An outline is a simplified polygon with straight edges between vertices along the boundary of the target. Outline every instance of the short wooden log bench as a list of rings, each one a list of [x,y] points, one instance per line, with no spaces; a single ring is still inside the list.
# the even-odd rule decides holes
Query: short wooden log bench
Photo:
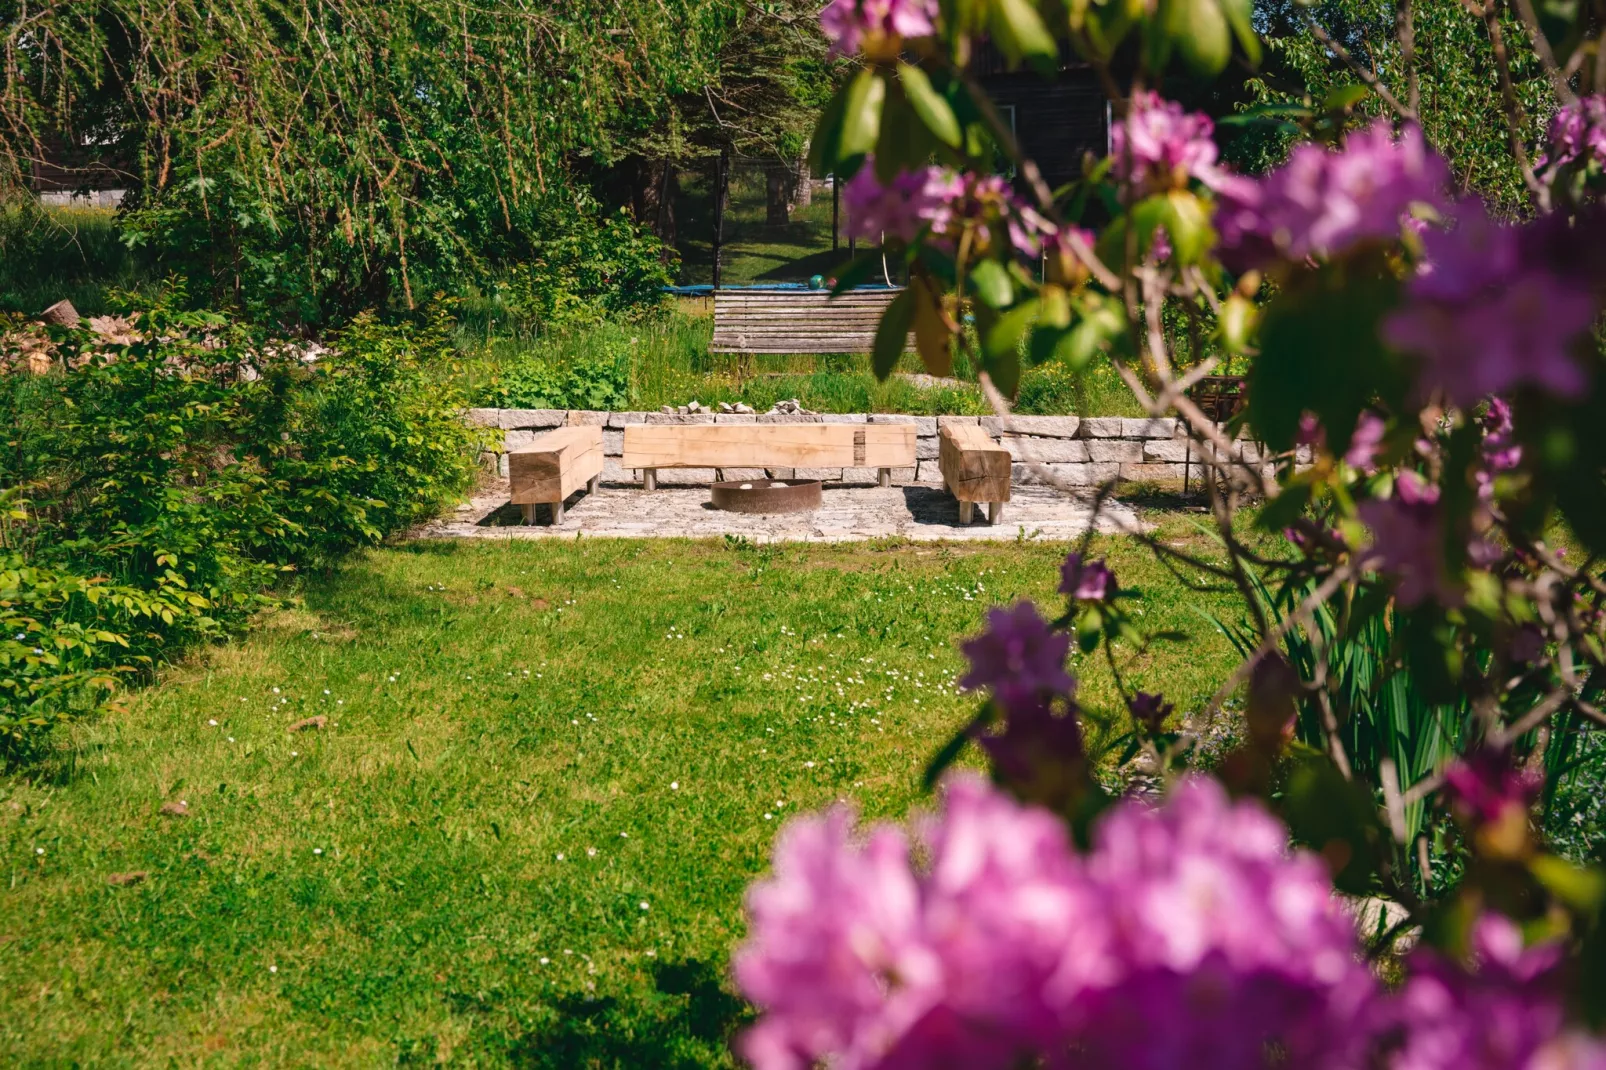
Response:
[[[521,506],[525,524],[536,523],[536,506],[543,503],[550,506],[552,524],[562,523],[565,500],[583,485],[592,493],[596,491],[604,461],[602,428],[598,426],[570,426],[556,429],[541,436],[528,446],[508,453],[508,466],[512,502]]]
[[[661,468],[845,468],[849,467],[878,468],[880,486],[890,486],[892,469],[916,464],[916,430],[914,424],[797,424],[630,425],[625,428],[621,467],[642,470],[644,489],[656,490],[656,471]]]
[[[857,289],[832,298],[828,291],[739,291],[719,290],[714,295],[714,333],[708,352],[738,354],[869,354],[881,316],[901,289]],[[913,349],[912,334],[906,348]]]
[[[978,425],[945,425],[939,431],[939,468],[946,486],[958,501],[960,523],[972,523],[975,502],[988,503],[988,522],[996,525],[1002,520],[1003,504],[1010,499],[1011,487],[1012,457],[1006,449],[997,443]]]

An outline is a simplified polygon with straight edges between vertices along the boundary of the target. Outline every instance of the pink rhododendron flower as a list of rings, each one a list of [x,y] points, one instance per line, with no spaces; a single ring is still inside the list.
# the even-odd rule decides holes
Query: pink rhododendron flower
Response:
[[[1103,560],[1085,561],[1079,553],[1073,552],[1067,556],[1061,567],[1061,581],[1057,591],[1076,600],[1089,601],[1105,601],[1114,594],[1117,586],[1115,577]]]
[[[1386,120],[1350,136],[1340,152],[1309,143],[1295,147],[1285,165],[1258,182],[1235,175],[1215,184],[1218,196],[1216,222],[1223,252],[1238,262],[1261,262],[1274,253],[1296,261],[1309,256],[1334,256],[1365,240],[1398,240],[1405,216],[1414,203],[1440,204],[1449,170],[1443,160],[1427,148],[1418,127],[1408,125],[1396,141]]]
[[[1041,250],[1041,238],[1053,230],[1046,219],[1022,203],[1006,179],[996,175],[981,176],[965,174],[962,194],[950,203],[950,211],[943,219],[933,222],[932,233],[947,249],[955,247],[960,236],[967,227],[973,231],[979,249],[985,250],[996,240],[1007,238],[1012,246],[1025,255],[1035,257]],[[995,233],[994,228],[1000,225],[1005,229],[1002,234]]]
[[[1580,160],[1587,162],[1592,160],[1606,167],[1606,95],[1596,94],[1580,98],[1560,109],[1549,125],[1547,154],[1535,162],[1538,170],[1556,170]]]
[[[1376,458],[1386,433],[1385,421],[1374,412],[1365,411],[1360,415],[1343,459],[1349,465],[1369,474],[1376,470]]]
[[[977,741],[990,758],[995,780],[1021,800],[1059,809],[1071,804],[1084,792],[1086,767],[1082,733],[1078,719],[1079,709],[1074,701],[1066,700],[1064,712],[1058,712],[1047,698],[1039,697],[1031,701],[1018,701],[1006,708],[1002,732],[978,735]]]
[[[1475,971],[1446,960],[1426,948],[1417,950],[1409,957],[1409,978],[1385,1013],[1403,1034],[1403,1043],[1390,1065],[1391,1070],[1505,1070],[1530,1066],[1539,1053],[1562,1035],[1564,1020],[1558,950],[1553,947],[1525,948],[1516,925],[1501,916],[1485,915],[1474,928]]]
[[[936,0],[832,0],[820,13],[821,30],[832,43],[831,52],[836,55],[854,54],[863,46],[867,52],[896,56],[901,39],[929,36],[935,33]]]
[[[851,235],[875,241],[884,237],[912,241],[926,225],[942,225],[950,213],[950,205],[963,194],[964,183],[958,174],[946,168],[930,167],[917,171],[901,171],[885,186],[875,176],[873,158],[869,158],[842,190],[847,216],[847,229]]]
[[[1128,705],[1129,711],[1135,722],[1152,735],[1157,734],[1162,731],[1164,723],[1174,711],[1174,704],[1165,702],[1162,695],[1143,692],[1136,692]]]
[[[792,822],[782,830],[775,847],[774,876],[750,888],[746,904],[753,938],[733,957],[734,975],[749,999],[769,1012],[743,1039],[744,1054],[759,1068],[809,1067],[826,1052],[838,1054],[845,1066],[870,1065],[925,1008],[938,982],[939,965],[921,939],[918,884],[910,868],[907,845],[900,831],[878,826],[862,844],[852,841],[852,814],[842,805],[826,813]]]
[[[922,827],[930,869],[917,875],[900,833],[878,827],[862,845],[851,839],[851,817],[844,808],[792,822],[777,843],[774,875],[749,893],[750,937],[734,958],[737,984],[764,1013],[740,1045],[758,1070],[803,1070],[828,1057],[832,1067],[957,1065],[1008,1068],[1025,1052],[1053,1044],[1063,1000],[1080,988],[1080,978],[1107,969],[1096,917],[1063,825],[1046,811],[1021,807],[973,777],[954,777],[945,786],[942,814]]]
[[[1509,752],[1487,748],[1470,753],[1444,771],[1444,794],[1450,808],[1465,826],[1474,828],[1512,823],[1526,828],[1529,813],[1545,784],[1545,778],[1517,764]]]
[[[1402,605],[1414,606],[1433,596],[1449,606],[1460,602],[1460,591],[1446,576],[1442,561],[1443,531],[1438,489],[1413,471],[1403,471],[1396,477],[1394,498],[1363,501],[1358,507],[1360,518],[1373,533],[1372,548],[1381,559],[1380,569],[1397,579],[1396,596]]]
[[[1524,1070],[1606,1070],[1606,1041],[1578,1032],[1570,1032],[1546,1045],[1533,1055],[1525,1065]]]
[[[1119,179],[1162,189],[1184,186],[1191,177],[1210,185],[1218,179],[1217,148],[1212,139],[1213,121],[1205,114],[1186,112],[1179,103],[1164,100],[1151,90],[1133,94],[1127,117],[1111,127],[1112,173]]]
[[[1523,255],[1523,231],[1490,219],[1479,201],[1463,201],[1453,227],[1428,231],[1423,238],[1426,266],[1408,285],[1409,302],[1385,320],[1381,334],[1392,345],[1422,358],[1421,388],[1424,393],[1440,390],[1455,404],[1468,408],[1487,395],[1505,393],[1518,386],[1534,385],[1564,396],[1583,390],[1585,375],[1572,346],[1593,322],[1597,311],[1589,291],[1550,271],[1541,259]]]
[[[843,188],[850,235],[873,240],[889,237],[911,242],[927,227],[933,243],[952,250],[967,227],[973,231],[977,252],[984,252],[995,239],[1004,237],[1023,254],[1034,257],[1041,251],[1043,238],[1054,230],[1041,215],[1020,202],[1006,180],[998,176],[977,176],[935,166],[916,171],[901,171],[885,185],[875,175],[872,157]]]
[[[993,1070],[1029,1065],[1239,1068],[1263,1067],[1267,1042],[1282,1045],[1301,1067],[1337,1067],[1368,1034],[1356,1027],[1377,986],[1359,958],[1353,924],[1333,901],[1323,865],[1311,854],[1287,851],[1285,829],[1256,802],[1232,803],[1214,781],[1184,780],[1160,806],[1124,801],[1099,821],[1087,859],[1073,853],[1062,822],[1045,810],[1019,806],[979,780],[961,775],[947,781],[941,813],[919,825],[929,867],[917,870],[897,833],[878,829],[864,845],[851,839],[845,810],[794,821],[777,844],[774,874],[749,895],[750,936],[736,956],[737,980],[762,1015],[740,1046],[759,1070],[795,1070],[821,1062],[834,1068],[949,1066]]]
[[[971,664],[971,670],[959,680],[961,687],[971,690],[992,689],[1000,704],[1008,708],[1028,708],[1043,697],[1072,693],[1076,683],[1064,668],[1071,640],[1065,632],[1051,630],[1032,602],[1022,601],[1010,609],[996,608],[987,612],[987,629],[980,635],[961,644],[961,650]]]

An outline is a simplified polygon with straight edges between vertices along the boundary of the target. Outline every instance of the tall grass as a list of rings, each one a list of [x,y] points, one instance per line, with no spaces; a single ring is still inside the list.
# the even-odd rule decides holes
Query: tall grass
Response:
[[[935,383],[928,378],[910,378],[925,372],[917,356],[906,353],[893,376],[883,383],[873,376],[867,356],[850,354],[741,356],[708,352],[713,320],[707,300],[681,302],[664,313],[632,323],[611,322],[535,336],[520,327],[497,326],[482,312],[464,320],[460,332],[471,393],[485,398],[510,369],[526,361],[540,361],[560,370],[610,354],[627,354],[634,406],[649,410],[696,401],[705,406],[742,403],[762,411],[783,399],[796,398],[807,408],[822,412],[892,412],[916,414],[980,414],[991,412],[966,362],[957,362],[954,379]],[[1097,362],[1078,376],[1055,364],[1028,369],[1023,376],[1017,410],[1029,414],[1140,415],[1135,402],[1107,362]]]
[[[49,208],[25,202],[0,207],[0,311],[33,315],[66,298],[83,314],[93,315],[111,311],[110,295],[115,289],[135,292],[153,285],[157,280],[145,261],[122,242],[113,211],[93,208]]]

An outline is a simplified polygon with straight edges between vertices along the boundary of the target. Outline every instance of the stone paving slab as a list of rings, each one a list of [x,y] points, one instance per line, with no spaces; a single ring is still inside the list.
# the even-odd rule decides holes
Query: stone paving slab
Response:
[[[960,526],[957,503],[942,487],[825,487],[819,511],[768,516],[724,512],[710,506],[708,486],[664,488],[649,493],[637,487],[604,484],[596,494],[581,492],[568,501],[562,525],[549,526],[546,506],[538,507],[538,525],[524,526],[518,506],[511,505],[505,479],[484,484],[469,504],[412,532],[418,538],[691,537],[743,536],[757,542],[831,542],[900,537],[918,541],[1014,539],[1020,537],[1057,541],[1081,537],[1092,519],[1091,501],[1049,488],[1016,486],[999,525],[986,524],[979,506],[974,524]],[[1108,501],[1098,519],[1101,532],[1137,531],[1143,526],[1131,507]]]

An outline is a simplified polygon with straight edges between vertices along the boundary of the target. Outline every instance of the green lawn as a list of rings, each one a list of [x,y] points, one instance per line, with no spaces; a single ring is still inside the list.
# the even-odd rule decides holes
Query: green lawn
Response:
[[[549,1068],[727,1066],[726,1037],[744,1013],[726,978],[727,955],[742,931],[739,903],[783,818],[848,797],[872,815],[901,815],[918,802],[923,764],[973,707],[953,691],[957,639],[974,631],[987,604],[1026,595],[1050,600],[1063,548],[1026,542],[963,548],[898,545],[758,548],[742,544],[588,540],[410,545],[371,552],[335,576],[307,580],[301,603],[129,699],[125,710],[63,735],[55,758],[0,779],[0,1047],[8,1063],[358,1065],[445,1061]],[[1223,595],[1188,591],[1128,541],[1105,546],[1154,627],[1184,630],[1191,639],[1133,656],[1132,682],[1166,691],[1186,710],[1205,698],[1231,654],[1196,610],[1228,605]],[[1109,707],[1111,680],[1102,662],[1089,664],[1082,694],[1091,708]],[[326,729],[289,734],[288,725],[321,714]],[[111,876],[139,871],[142,882],[114,886]],[[188,816],[164,816],[162,806],[183,800]]]

